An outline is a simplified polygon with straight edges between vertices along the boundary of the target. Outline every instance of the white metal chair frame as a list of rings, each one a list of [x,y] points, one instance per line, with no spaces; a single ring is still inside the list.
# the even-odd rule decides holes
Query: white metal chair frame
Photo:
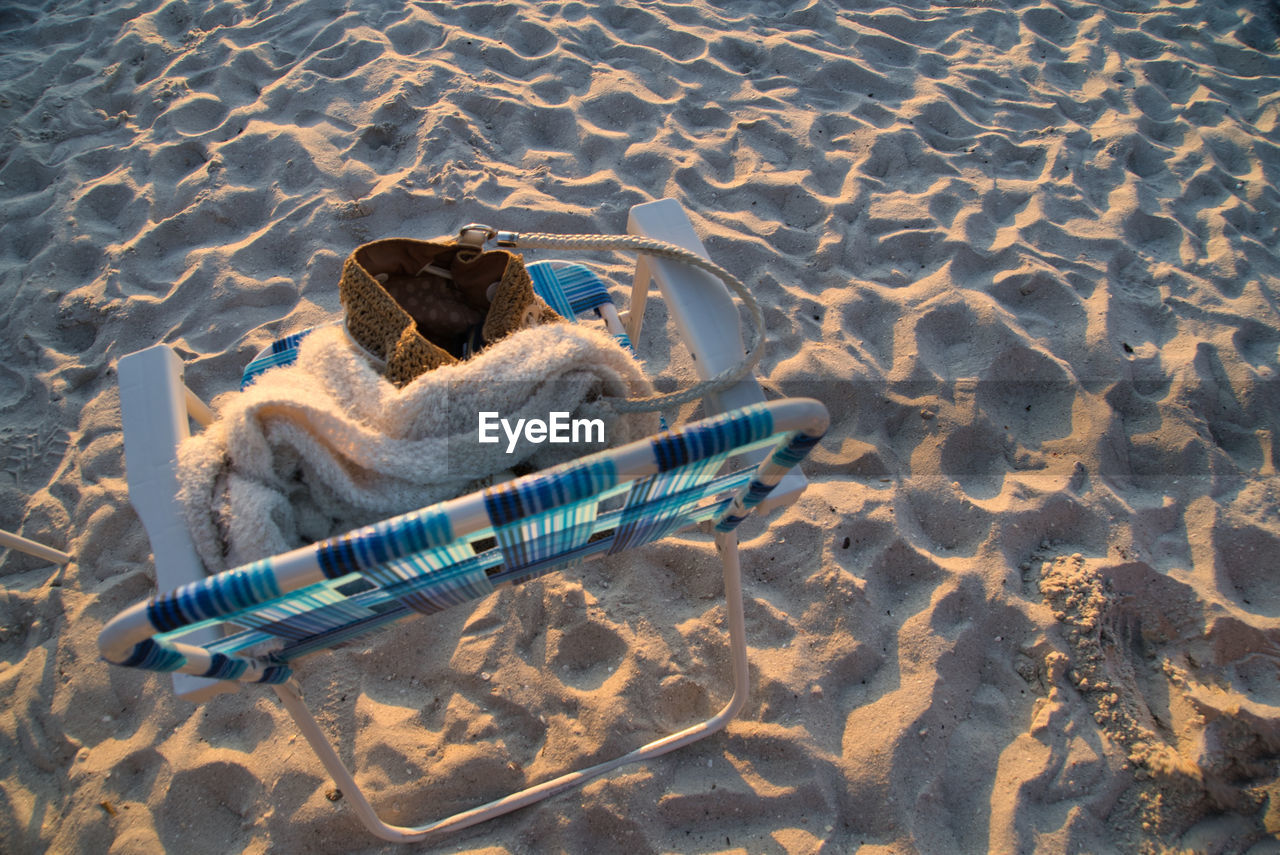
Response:
[[[205,578],[205,571],[173,502],[178,487],[174,463],[178,444],[189,435],[189,419],[206,426],[213,419],[209,408],[184,386],[182,362],[170,347],[158,345],[121,358],[118,366],[130,498],[144,524],[152,545],[159,591],[166,591]],[[577,770],[435,822],[415,827],[394,826],[381,820],[307,708],[294,680],[271,686],[363,823],[377,836],[393,842],[418,841],[471,826],[580,785],[625,764],[651,759],[719,731],[742,709],[749,680],[740,571],[736,532],[717,532],[716,543],[722,560],[732,664],[733,694],[723,708],[710,718],[608,761]],[[724,285],[707,273],[666,259],[641,256],[637,262],[629,313],[607,319],[614,328],[620,323],[637,343],[649,286],[656,282],[682,339],[692,354],[699,379],[709,379],[744,358],[736,307]],[[673,243],[708,257],[680,203],[668,199],[633,207],[628,222],[629,233]],[[763,393],[753,377],[749,377],[703,401],[708,416],[764,401]],[[173,673],[174,690],[179,697],[196,703],[240,687],[237,682]],[[792,467],[757,510],[764,512],[795,500],[806,486],[802,473]],[[198,645],[216,640],[213,628],[187,636]],[[743,464],[756,463],[765,454],[763,450]]]

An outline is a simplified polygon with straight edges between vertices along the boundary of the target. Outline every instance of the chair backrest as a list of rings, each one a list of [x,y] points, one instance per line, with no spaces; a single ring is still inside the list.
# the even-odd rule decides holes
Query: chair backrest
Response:
[[[203,579],[129,608],[109,623],[98,640],[104,659],[120,665],[247,682],[280,683],[290,677],[289,662],[412,614],[433,612],[489,594],[497,585],[524,581],[598,555],[613,554],[657,540],[683,528],[710,520],[717,531],[732,531],[806,455],[826,430],[829,415],[821,403],[808,399],[789,399],[745,408],[390,519],[337,537]],[[183,636],[221,625],[229,633],[203,645],[190,644]],[[726,463],[763,450],[767,456],[756,466],[725,473]]]

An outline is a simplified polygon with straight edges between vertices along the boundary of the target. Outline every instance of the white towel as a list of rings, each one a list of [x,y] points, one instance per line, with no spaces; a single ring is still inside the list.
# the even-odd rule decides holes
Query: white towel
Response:
[[[506,337],[465,362],[428,372],[399,390],[383,378],[339,325],[318,329],[301,341],[297,363],[265,372],[248,389],[218,398],[216,422],[181,445],[178,458],[179,499],[200,556],[211,574],[504,480],[513,470],[530,471],[647,436],[657,429],[656,413],[617,414],[608,399],[651,395],[652,389],[633,357],[608,335],[583,325],[559,323],[529,328]],[[569,419],[602,419],[606,442],[587,445],[534,443],[522,438],[511,454],[503,431],[499,443],[478,442],[479,412],[496,412],[514,425],[517,419],[548,419],[551,412],[569,413]]]

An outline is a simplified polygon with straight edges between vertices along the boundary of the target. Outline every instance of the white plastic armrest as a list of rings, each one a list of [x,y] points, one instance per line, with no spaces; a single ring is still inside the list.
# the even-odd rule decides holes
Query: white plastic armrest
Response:
[[[175,503],[178,489],[176,454],[179,443],[189,436],[189,400],[198,404],[190,410],[202,423],[209,417],[208,408],[183,385],[183,362],[169,346],[157,345],[120,358],[118,368],[127,475],[130,499],[147,531],[155,561],[157,589],[162,593],[204,577],[204,568]],[[176,673],[172,675],[175,693],[186,701],[199,702],[222,692],[236,691],[240,684]],[[218,638],[212,627],[183,639],[193,644],[204,644]]]
[[[633,342],[639,343],[638,335],[650,281],[656,282],[680,337],[692,356],[698,378],[703,381],[739,364],[745,355],[737,306],[725,285],[711,274],[677,261],[644,255],[638,259],[629,310],[628,331]],[[681,203],[672,198],[632,206],[628,222],[628,233],[673,243],[710,260]],[[764,394],[753,376],[747,376],[729,389],[705,396],[703,408],[708,416],[765,401]],[[797,466],[788,473],[759,508],[761,513],[791,503],[801,494],[808,483]],[[753,464],[764,456],[762,452],[743,461],[747,465]]]

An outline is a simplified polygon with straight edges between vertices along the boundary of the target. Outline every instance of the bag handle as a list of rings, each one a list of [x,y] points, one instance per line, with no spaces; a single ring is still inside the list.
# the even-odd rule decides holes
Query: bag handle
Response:
[[[743,303],[748,311],[753,329],[752,342],[743,359],[735,366],[705,380],[697,382],[685,390],[638,399],[621,399],[614,405],[619,412],[642,412],[682,404],[731,387],[749,374],[760,361],[766,341],[763,314],[755,298],[742,282],[722,267],[689,250],[669,242],[629,235],[562,235],[542,233],[523,234],[497,230],[481,224],[470,224],[460,230],[459,242],[479,249],[488,240],[493,240],[503,248],[630,252],[678,261],[710,273],[722,281]]]

